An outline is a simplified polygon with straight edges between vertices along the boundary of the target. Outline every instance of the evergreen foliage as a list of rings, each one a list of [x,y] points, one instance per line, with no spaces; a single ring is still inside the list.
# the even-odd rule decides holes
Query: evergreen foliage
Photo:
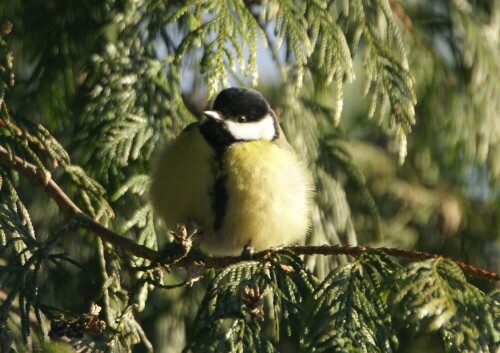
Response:
[[[469,284],[460,270],[455,264],[444,260],[415,263],[410,265],[401,278],[400,285],[401,289],[389,301],[394,306],[394,311],[400,324],[417,331],[432,332],[438,330],[448,352],[490,352],[498,348],[499,333],[494,322],[494,304],[475,287]],[[469,318],[471,312],[477,313]]]
[[[154,152],[196,118],[221,88],[235,84],[259,86],[279,116],[290,143],[315,173],[317,194],[313,212],[313,228],[306,244],[341,244],[374,243],[433,251],[499,272],[498,255],[500,155],[500,4],[494,1],[296,0],[175,0],[33,1],[5,0],[0,9],[0,351],[27,351],[128,352],[133,351],[183,352],[385,352],[412,351],[406,346],[432,333],[438,337],[444,352],[495,352],[500,345],[500,295],[491,283],[469,280],[455,263],[442,259],[400,263],[375,250],[356,257],[307,255],[303,260],[292,252],[270,253],[263,261],[241,261],[224,268],[204,271],[205,280],[196,283],[198,267],[163,266],[101,240],[66,209],[46,200],[56,198],[47,184],[55,181],[84,214],[147,248],[173,250],[172,238],[155,217],[146,197]],[[67,336],[67,344],[57,343],[55,336]],[[275,70],[277,79],[265,80]]]

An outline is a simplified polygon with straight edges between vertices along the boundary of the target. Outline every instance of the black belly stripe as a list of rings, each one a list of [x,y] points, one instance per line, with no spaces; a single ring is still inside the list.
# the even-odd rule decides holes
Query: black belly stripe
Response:
[[[226,188],[227,175],[224,175],[216,179],[213,189],[213,205],[215,213],[214,228],[216,232],[221,229],[225,214],[226,214],[226,210],[228,202],[228,196]]]
[[[228,194],[226,187],[227,175],[225,169],[224,156],[229,146],[236,141],[228,132],[223,129],[221,125],[209,120],[199,126],[200,132],[215,151],[214,165],[215,165],[214,172],[217,177],[211,191],[212,207],[215,214],[214,224],[213,224],[215,233],[221,229],[226,212],[228,201]]]

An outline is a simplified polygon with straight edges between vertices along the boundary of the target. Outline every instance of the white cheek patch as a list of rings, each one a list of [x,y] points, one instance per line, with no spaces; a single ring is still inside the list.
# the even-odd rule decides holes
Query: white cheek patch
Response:
[[[275,131],[274,118],[270,115],[268,115],[261,120],[256,122],[252,122],[240,123],[228,120],[225,123],[228,130],[231,134],[236,140],[243,140],[247,141],[254,140],[267,140],[271,141],[275,136],[276,130]]]

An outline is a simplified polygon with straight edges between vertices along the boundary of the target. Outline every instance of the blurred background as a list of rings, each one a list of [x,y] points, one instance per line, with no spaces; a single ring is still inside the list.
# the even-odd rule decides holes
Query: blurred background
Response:
[[[500,1],[450,1],[327,1],[324,8],[310,9],[301,1],[222,1],[92,0],[70,1],[44,0],[3,0],[0,6],[0,75],[3,84],[0,99],[8,108],[11,118],[23,126],[41,124],[66,150],[71,161],[58,169],[57,155],[48,157],[54,178],[77,203],[99,221],[149,247],[162,248],[170,236],[154,216],[147,201],[148,176],[155,151],[198,118],[220,89],[231,85],[254,86],[271,102],[292,145],[315,173],[317,193],[309,244],[357,244],[415,249],[440,254],[500,273]],[[135,275],[107,254],[107,277],[121,272],[119,286],[138,303],[138,319],[157,352],[179,352],[185,343],[185,335],[203,294],[205,283],[181,289],[148,291],[148,287],[134,288]],[[101,248],[93,236],[80,231],[64,236],[59,247],[82,266],[47,267],[37,275],[43,301],[72,312],[84,312],[99,295],[102,283],[99,259]],[[41,191],[22,179],[12,179],[20,199],[27,208],[37,239],[46,239],[64,224],[59,210]],[[349,258],[313,256],[305,261],[320,277]],[[181,282],[184,272],[173,270],[164,282]],[[470,279],[483,290],[493,289],[493,283]],[[8,256],[0,253],[0,262],[8,263]],[[2,178],[11,178],[8,170],[2,170]],[[10,197],[4,187],[2,198]]]

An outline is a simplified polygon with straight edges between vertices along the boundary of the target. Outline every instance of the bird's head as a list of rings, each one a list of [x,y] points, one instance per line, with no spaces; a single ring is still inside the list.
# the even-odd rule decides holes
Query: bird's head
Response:
[[[275,114],[263,96],[258,92],[254,90],[245,88],[228,88],[220,92],[216,98],[212,109],[204,112],[207,119],[203,124],[209,124],[214,128],[218,130],[218,135],[234,141],[273,140],[277,138],[279,134],[279,130]]]

